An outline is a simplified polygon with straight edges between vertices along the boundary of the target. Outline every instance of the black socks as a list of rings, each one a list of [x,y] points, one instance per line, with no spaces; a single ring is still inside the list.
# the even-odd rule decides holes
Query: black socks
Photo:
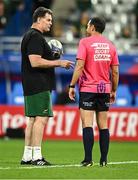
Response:
[[[102,129],[100,130],[99,131],[99,141],[101,156],[101,161],[106,161],[107,160],[107,156],[109,147],[109,130],[107,129]]]
[[[88,162],[92,161],[92,152],[94,141],[93,128],[89,127],[85,127],[87,128],[83,128],[83,143],[84,147],[85,155],[84,161]],[[105,161],[107,160],[107,156],[109,147],[109,130],[107,129],[102,129],[100,130],[99,131],[99,141],[101,156],[101,161]]]
[[[93,128],[91,127],[85,127],[87,128],[83,128],[83,143],[84,147],[85,155],[84,161],[88,162],[92,161],[92,150],[94,142]]]

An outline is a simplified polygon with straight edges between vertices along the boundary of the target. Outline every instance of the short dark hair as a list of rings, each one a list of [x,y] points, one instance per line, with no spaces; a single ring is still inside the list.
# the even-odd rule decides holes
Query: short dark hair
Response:
[[[37,22],[37,19],[40,17],[44,17],[46,13],[50,14],[52,17],[52,13],[53,14],[51,10],[44,7],[39,7],[34,11],[33,16],[33,22]]]
[[[90,25],[94,25],[96,31],[100,33],[102,33],[104,31],[106,23],[104,18],[100,17],[94,17],[90,19]]]

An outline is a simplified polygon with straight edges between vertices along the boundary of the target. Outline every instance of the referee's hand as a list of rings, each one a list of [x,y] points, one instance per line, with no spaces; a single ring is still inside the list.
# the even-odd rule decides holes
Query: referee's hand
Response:
[[[69,98],[74,101],[75,101],[75,88],[69,88]]]
[[[116,92],[111,91],[113,92],[110,93],[110,102],[111,104],[115,103],[116,97]]]

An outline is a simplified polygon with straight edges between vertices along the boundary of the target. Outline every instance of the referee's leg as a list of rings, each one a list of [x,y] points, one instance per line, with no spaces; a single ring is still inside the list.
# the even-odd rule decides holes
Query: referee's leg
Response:
[[[81,108],[80,107],[80,112],[82,123],[83,133],[83,137],[84,153],[84,160],[81,162],[83,166],[91,166],[92,164],[92,151],[94,142],[93,127],[93,123],[94,111],[90,110],[85,110]]]
[[[108,126],[107,119],[108,119],[107,114],[108,116],[108,111],[102,111],[100,112],[96,112],[96,117],[97,123],[99,130],[99,142],[101,155],[100,162],[100,166],[106,166],[107,164],[107,158],[109,147],[109,138],[110,138]]]

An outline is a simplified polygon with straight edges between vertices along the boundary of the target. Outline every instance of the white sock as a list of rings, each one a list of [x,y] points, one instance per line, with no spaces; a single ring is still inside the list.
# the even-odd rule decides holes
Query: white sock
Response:
[[[24,148],[24,152],[22,160],[27,161],[33,160],[32,159],[32,147],[30,146],[25,146]]]
[[[33,148],[33,160],[42,159],[41,148],[42,147],[36,146],[34,147]]]

